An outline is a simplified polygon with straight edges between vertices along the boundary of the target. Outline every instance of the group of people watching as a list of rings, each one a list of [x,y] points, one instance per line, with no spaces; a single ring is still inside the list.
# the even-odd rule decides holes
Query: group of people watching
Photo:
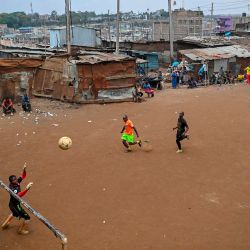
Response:
[[[192,72],[190,76],[190,74],[189,69],[188,71],[189,66],[185,60],[182,60],[180,63],[176,58],[172,64],[172,72],[171,76],[172,82],[172,88],[176,88],[181,84],[188,85],[188,88],[195,88],[199,85],[211,83],[209,84],[234,84],[237,77],[230,71],[224,70],[223,66],[221,66],[218,72],[213,72],[213,74],[208,75],[208,62],[204,61],[201,65],[200,69],[198,71],[197,77],[194,77]],[[245,70],[247,75],[243,78],[247,79],[247,83],[250,84],[250,66],[248,66]]]
[[[13,115],[16,111],[14,107],[14,105],[13,101],[10,97],[6,97],[6,99],[5,97],[2,103],[3,115],[3,116],[8,115],[8,114]],[[25,93],[22,97],[22,108],[24,112],[31,112],[31,107],[30,100],[27,94]]]
[[[234,83],[235,79],[235,77],[232,73],[231,71],[227,71],[225,72],[222,66],[219,71],[220,72],[214,72],[211,77],[210,79],[210,83],[213,84],[229,84]]]
[[[174,69],[171,76],[172,78],[172,86],[174,89],[178,87],[179,84],[185,84],[183,85],[187,84],[190,79],[189,78],[189,73],[186,67],[187,66],[181,66],[183,67],[174,68]]]

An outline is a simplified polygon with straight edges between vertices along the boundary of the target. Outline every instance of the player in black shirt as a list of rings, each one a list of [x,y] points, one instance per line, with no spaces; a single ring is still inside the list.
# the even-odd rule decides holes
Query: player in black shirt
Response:
[[[16,218],[22,219],[22,223],[18,231],[19,234],[28,234],[29,232],[26,228],[28,223],[30,219],[30,217],[26,212],[21,206],[20,202],[14,197],[11,194],[9,203],[9,207],[12,213],[5,221],[2,225],[2,229],[7,229],[13,217],[18,217]],[[20,183],[25,179],[26,175],[26,165],[24,165],[23,170],[22,176],[18,178],[14,175],[9,176],[9,183],[10,181],[9,187],[12,191],[20,197],[24,196],[31,187],[33,184],[32,182],[27,185],[25,190],[21,191]]]
[[[182,149],[181,144],[180,142],[185,139],[189,139],[189,135],[187,133],[189,129],[189,127],[185,119],[184,118],[184,112],[181,112],[179,115],[177,126],[178,127],[173,128],[173,130],[177,129],[176,140],[176,141],[178,148],[177,153],[181,153],[183,152]]]

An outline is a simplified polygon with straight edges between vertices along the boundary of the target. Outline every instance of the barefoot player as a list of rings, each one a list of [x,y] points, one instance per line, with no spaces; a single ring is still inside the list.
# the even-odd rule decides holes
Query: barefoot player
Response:
[[[176,143],[178,147],[177,153],[182,153],[182,147],[180,142],[185,139],[189,139],[189,135],[187,133],[189,129],[189,127],[185,119],[184,118],[184,112],[181,112],[179,115],[177,126],[178,127],[173,128],[173,130],[177,129],[176,139]]]
[[[132,145],[136,145],[137,143],[141,148],[141,140],[136,141],[135,143],[134,138],[133,129],[139,139],[139,135],[138,132],[134,126],[131,120],[129,120],[127,115],[126,114],[123,118],[123,120],[125,123],[125,124],[121,132],[122,133],[122,137],[121,137],[123,145],[125,146],[128,152],[131,152],[132,150],[130,146]]]
[[[7,229],[13,217],[16,217],[22,220],[18,233],[21,234],[25,235],[29,233],[27,229],[27,225],[30,219],[30,217],[26,212],[21,206],[20,202],[15,198],[12,196],[10,196],[9,207],[12,213],[5,221],[2,225],[2,229]],[[26,175],[26,165],[24,165],[23,170],[22,176],[18,178],[14,175],[9,176],[9,183],[10,181],[9,187],[12,191],[20,197],[24,196],[31,187],[33,184],[32,182],[27,185],[25,190],[21,191],[20,183],[25,179]]]

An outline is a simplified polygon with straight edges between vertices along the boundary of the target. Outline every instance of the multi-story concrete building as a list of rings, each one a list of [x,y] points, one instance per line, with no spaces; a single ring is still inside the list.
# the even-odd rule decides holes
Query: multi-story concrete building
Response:
[[[153,40],[156,41],[164,40],[168,41],[169,39],[169,22],[167,21],[155,21],[157,22],[153,22]]]
[[[198,36],[201,35],[202,31],[203,18],[204,16],[202,11],[196,11],[181,9],[177,9],[179,10],[174,10],[172,15],[173,17],[173,24],[174,36],[175,40],[179,40],[190,35],[194,36]],[[167,21],[157,21],[159,22],[154,22],[153,27],[153,39],[156,40],[169,40],[169,22]]]
[[[232,18],[232,22],[233,26],[232,29],[235,30],[236,30],[236,26],[239,26],[237,27],[242,26],[238,24],[246,24],[250,23],[250,16],[248,16],[244,13],[243,12],[242,16],[233,16]]]
[[[196,11],[181,9],[173,11],[173,29],[174,27],[175,40],[182,39],[187,36],[191,35],[194,36],[198,36],[202,33],[203,13],[202,11]]]

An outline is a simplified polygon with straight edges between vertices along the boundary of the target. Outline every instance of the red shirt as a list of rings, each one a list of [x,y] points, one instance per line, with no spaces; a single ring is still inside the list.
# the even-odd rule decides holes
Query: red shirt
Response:
[[[2,104],[3,107],[13,106],[13,101],[12,103],[11,99],[4,99],[3,103]]]

